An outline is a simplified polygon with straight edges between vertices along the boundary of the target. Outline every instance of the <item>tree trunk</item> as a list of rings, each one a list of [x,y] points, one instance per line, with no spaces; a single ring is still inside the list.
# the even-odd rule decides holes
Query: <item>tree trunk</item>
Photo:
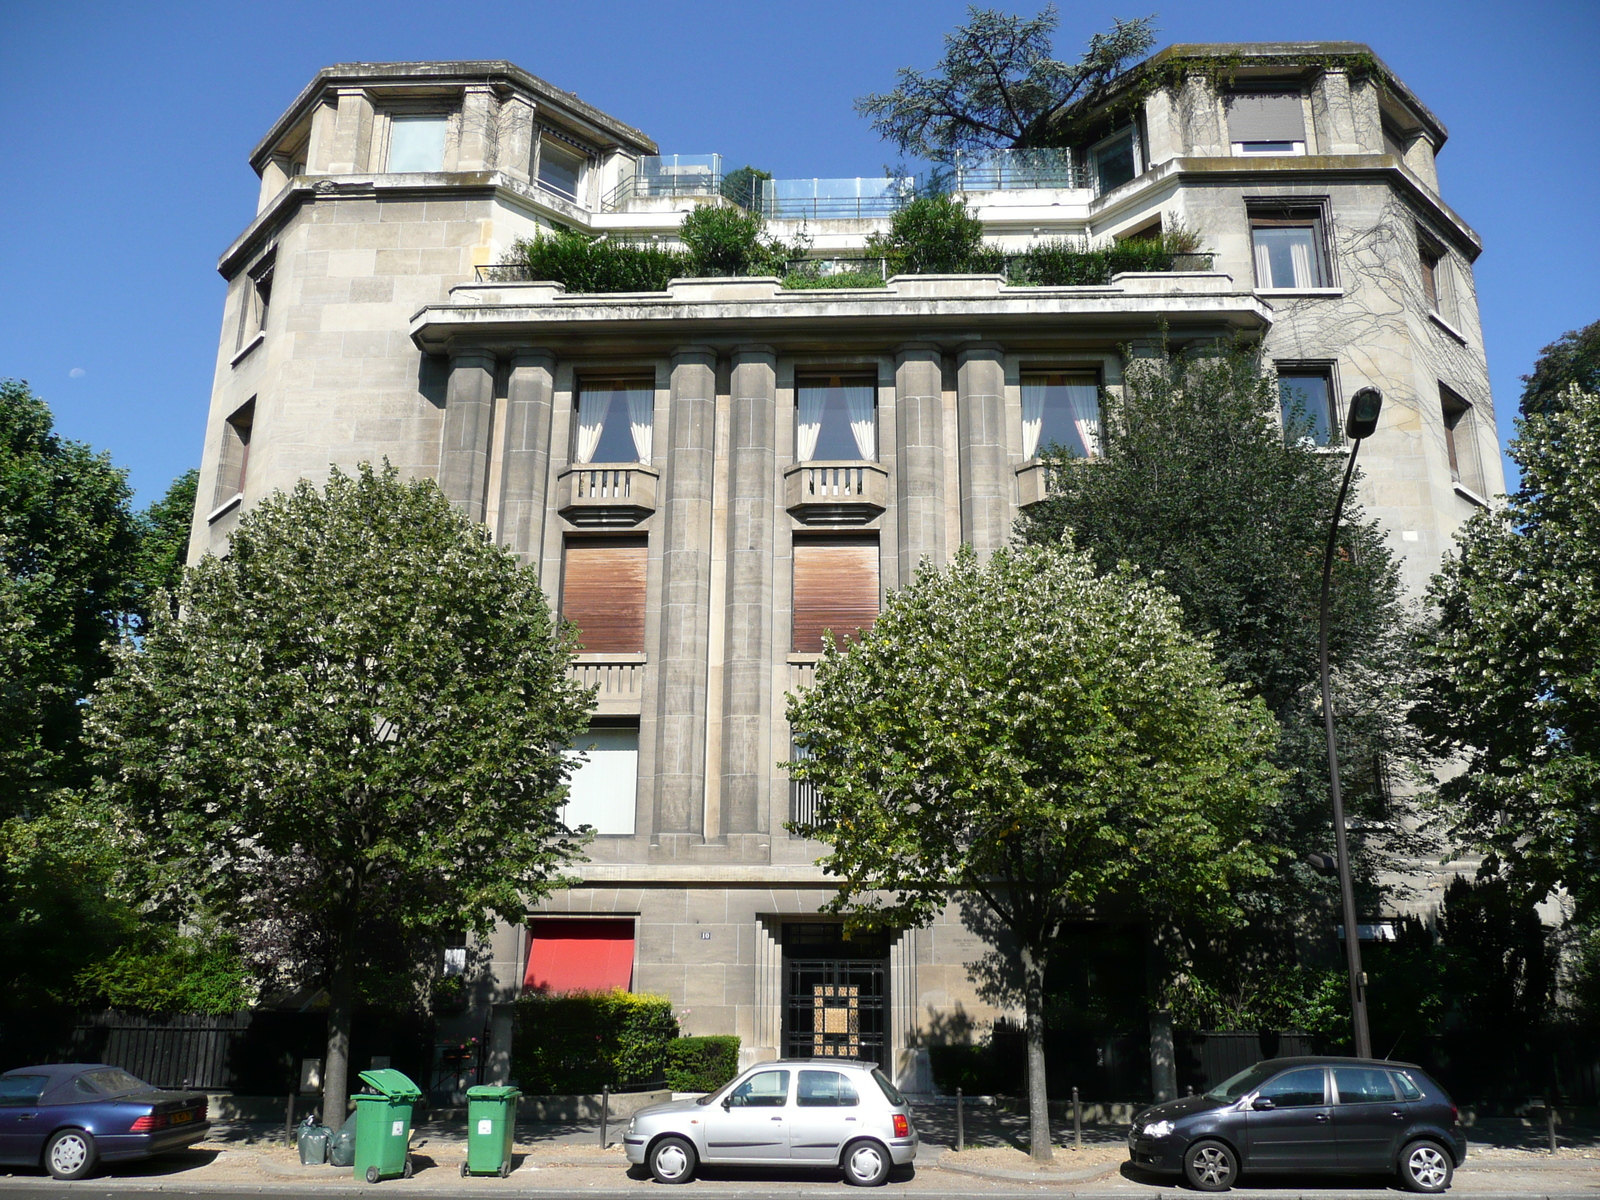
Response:
[[[1152,921],[1148,931],[1145,960],[1146,973],[1151,1081],[1154,1099],[1158,1103],[1177,1098],[1176,1057],[1171,1011],[1162,1006],[1161,994],[1168,968],[1163,936],[1166,931]]]
[[[1043,955],[1025,946],[1021,954],[1025,989],[1030,1147],[1031,1156],[1037,1162],[1048,1162],[1054,1157],[1050,1130],[1044,1045],[1045,1020],[1044,1011],[1045,992]]]
[[[323,1123],[337,1131],[342,1125],[347,1113],[349,1091],[349,1060],[355,986],[354,961],[346,939],[330,981],[330,1002],[327,1021],[327,1042],[323,1076]]]

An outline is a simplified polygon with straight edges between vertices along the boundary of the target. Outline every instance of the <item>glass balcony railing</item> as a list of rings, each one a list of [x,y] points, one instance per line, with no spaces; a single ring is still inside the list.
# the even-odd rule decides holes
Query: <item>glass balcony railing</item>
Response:
[[[958,191],[1045,189],[1071,189],[1086,186],[1081,180],[1082,175],[1068,149],[1000,149],[958,152],[952,165],[954,189]]]
[[[840,179],[805,179],[761,180],[758,196],[759,211],[768,218],[800,218],[838,219],[883,217],[891,215],[913,198],[915,190],[914,180],[908,177],[870,178],[859,177]]]
[[[622,179],[616,187],[602,199],[602,212],[623,211],[639,200],[688,196],[713,196],[720,195],[723,181],[723,160],[720,154],[704,155],[670,155],[645,157],[638,160],[634,173]]]

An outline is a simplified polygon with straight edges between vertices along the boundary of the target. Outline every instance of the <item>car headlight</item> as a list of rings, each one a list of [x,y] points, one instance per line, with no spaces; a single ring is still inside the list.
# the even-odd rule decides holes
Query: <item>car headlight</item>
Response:
[[[1174,1126],[1173,1122],[1169,1120],[1162,1120],[1145,1125],[1143,1132],[1145,1136],[1153,1138],[1160,1138],[1168,1136],[1173,1132]]]

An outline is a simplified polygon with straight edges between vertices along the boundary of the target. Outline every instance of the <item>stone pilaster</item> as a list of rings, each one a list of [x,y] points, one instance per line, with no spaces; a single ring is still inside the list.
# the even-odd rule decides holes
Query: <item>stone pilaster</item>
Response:
[[[655,829],[658,833],[698,833],[702,830],[705,780],[706,710],[706,666],[709,644],[712,510],[715,474],[716,355],[709,347],[692,346],[679,349],[672,357],[667,455],[659,524],[662,541],[660,643],[657,664],[658,701],[656,710]]]
[[[503,101],[499,110],[499,139],[496,169],[520,181],[528,182],[535,134],[535,112],[533,104],[518,92]]]
[[[474,85],[465,87],[462,101],[459,138],[454,169],[460,171],[483,171],[495,169],[497,165],[499,136],[499,113],[500,103],[490,85]]]
[[[340,88],[337,93],[337,110],[334,122],[333,135],[328,157],[327,170],[334,174],[360,173],[372,169],[374,165],[370,161],[374,106],[366,91],[360,88]]]
[[[769,750],[772,654],[773,559],[775,531],[776,356],[768,346],[740,347],[734,354],[731,385],[730,454],[722,742],[722,828],[729,833],[757,832],[766,826],[765,800],[771,769]]]
[[[1010,531],[1012,482],[1009,476],[1009,461],[1004,434],[1004,369],[1001,348],[990,344],[973,344],[962,350],[958,362],[958,422],[962,540],[971,544],[982,560],[1007,543]]]
[[[473,521],[482,521],[485,516],[490,439],[492,426],[496,359],[492,353],[474,350],[453,354],[450,359],[438,479],[441,488],[452,503]]]
[[[517,351],[511,359],[501,457],[499,512],[499,543],[513,550],[523,563],[539,564],[543,545],[548,489],[551,428],[553,407],[554,359],[546,350]]]
[[[910,343],[900,348],[896,356],[895,447],[896,514],[898,551],[898,576],[901,586],[909,583],[924,557],[940,567],[946,562],[942,377],[941,357],[937,346]]]

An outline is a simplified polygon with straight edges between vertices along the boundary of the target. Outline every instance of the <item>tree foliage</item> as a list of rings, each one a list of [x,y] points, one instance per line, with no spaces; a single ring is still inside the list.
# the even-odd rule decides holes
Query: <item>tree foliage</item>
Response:
[[[91,702],[90,728],[109,798],[119,806],[138,853],[159,867],[157,898],[179,913],[198,902],[242,925],[280,922],[290,906],[321,929],[320,962],[309,962],[331,989],[328,1113],[341,1113],[350,1008],[370,937],[435,935],[464,926],[486,934],[495,918],[520,922],[530,901],[550,891],[578,844],[557,820],[568,766],[562,752],[585,726],[592,697],[566,678],[571,641],[555,627],[534,575],[452,508],[433,482],[402,482],[395,470],[364,467],[353,477],[334,469],[324,490],[306,482],[261,502],[241,520],[226,558],[207,557],[184,577],[176,615],[158,611],[143,642],[120,649],[116,671]]]
[[[1522,377],[1525,385],[1521,401],[1521,412],[1524,417],[1544,414],[1559,406],[1563,393],[1574,387],[1591,394],[1600,394],[1600,320],[1579,330],[1569,331],[1556,341],[1543,348],[1531,374]]]
[[[1054,3],[1030,19],[969,5],[967,22],[945,37],[944,56],[930,73],[902,67],[890,92],[864,95],[856,101],[856,111],[871,120],[874,130],[905,153],[936,162],[951,162],[958,151],[971,149],[1063,147],[1070,144],[1071,130],[1065,117],[1070,106],[1114,78],[1154,45],[1154,17],[1114,20],[1111,30],[1093,35],[1083,56],[1074,64],[1053,58],[1052,38],[1060,23]]]
[[[0,380],[0,731],[0,817],[41,811],[56,788],[82,785],[88,777],[80,748],[81,699],[110,667],[110,650],[131,600],[129,576],[137,539],[124,472],[87,446],[58,437],[48,406],[21,381]]]
[[[198,470],[192,468],[175,479],[165,494],[136,516],[137,550],[132,566],[133,583],[136,590],[136,609],[141,627],[147,624],[158,592],[166,592],[169,604],[176,597],[187,559],[198,485]]]
[[[1412,717],[1440,753],[1463,761],[1464,769],[1438,787],[1456,839],[1497,857],[1511,881],[1539,896],[1560,885],[1573,895],[1580,921],[1600,917],[1600,671],[1600,399],[1600,395],[1570,388],[1547,413],[1526,418],[1508,452],[1521,469],[1521,484],[1502,510],[1479,512],[1458,531],[1455,549],[1428,591],[1436,624],[1422,649],[1425,671],[1423,698]]]
[[[891,599],[871,630],[847,650],[830,649],[818,663],[815,685],[789,699],[789,721],[810,756],[788,765],[792,776],[817,788],[815,817],[791,828],[829,846],[820,864],[841,883],[832,907],[871,923],[921,926],[959,895],[971,895],[1019,950],[1030,1045],[1030,1092],[1036,1157],[1049,1157],[1043,1057],[1043,974],[1062,925],[1118,897],[1163,914],[1199,912],[1223,922],[1239,913],[1233,896],[1272,858],[1260,835],[1280,776],[1264,759],[1276,740],[1271,716],[1223,681],[1205,646],[1182,630],[1177,604],[1159,588],[1125,570],[1097,576],[1087,555],[1056,546],[1000,551],[984,564],[966,547],[945,571],[926,566]]]

